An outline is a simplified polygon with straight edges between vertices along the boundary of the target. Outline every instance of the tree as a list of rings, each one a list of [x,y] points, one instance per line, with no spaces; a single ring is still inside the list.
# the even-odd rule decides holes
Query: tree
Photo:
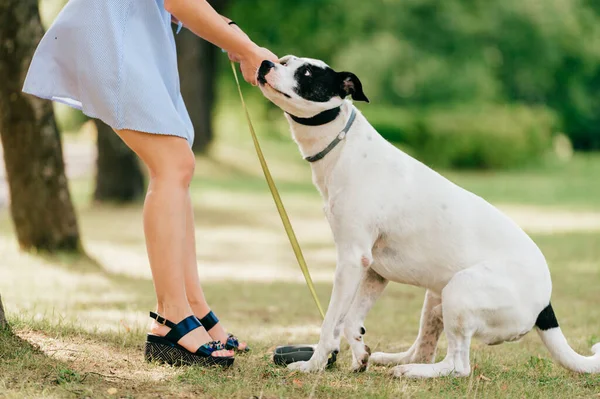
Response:
[[[95,123],[97,130],[97,148],[98,152],[96,178],[96,185],[94,195],[95,201],[110,202],[130,202],[138,200],[144,196],[145,186],[144,177],[139,162],[135,153],[127,147],[114,131],[107,125],[101,121],[95,119]]]
[[[217,77],[217,67],[220,50],[210,43],[199,38],[189,31],[183,29],[176,37],[179,70],[181,85],[181,92],[195,129],[195,138],[193,148],[194,152],[201,153],[206,151],[213,138],[212,123],[212,112],[215,99],[215,92]],[[222,13],[227,6],[228,0],[212,0],[210,2],[217,12]]]
[[[0,131],[10,192],[11,213],[19,244],[23,250],[68,251],[81,251],[79,229],[65,174],[60,137],[55,120],[51,103],[22,93],[22,87],[32,55],[43,34],[37,0],[0,0]]]
[[[3,328],[7,326],[7,320],[6,322],[5,312],[3,306],[1,295],[0,296],[0,328]]]

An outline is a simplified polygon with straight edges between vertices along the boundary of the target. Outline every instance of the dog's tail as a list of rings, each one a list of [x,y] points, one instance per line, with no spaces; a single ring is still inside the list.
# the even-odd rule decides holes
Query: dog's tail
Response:
[[[588,357],[580,355],[571,348],[568,343],[559,326],[551,304],[542,310],[537,319],[535,325],[540,336],[543,342],[555,360],[564,367],[575,372],[586,373],[600,373],[600,343],[595,344],[592,348],[593,355]]]

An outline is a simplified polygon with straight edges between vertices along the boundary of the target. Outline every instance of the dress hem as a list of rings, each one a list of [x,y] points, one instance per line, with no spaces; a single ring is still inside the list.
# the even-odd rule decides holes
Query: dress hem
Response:
[[[63,104],[80,111],[87,117],[100,120],[115,130],[130,130],[142,133],[176,137],[181,138],[187,141],[190,147],[194,144],[187,137],[187,136],[170,133],[165,133],[161,131],[150,131],[146,128],[139,128],[124,126],[126,125],[120,126],[116,123],[110,122],[104,118],[94,114],[88,110],[86,110],[82,102],[69,96],[63,95],[44,95],[32,92],[24,88],[22,91],[27,94],[29,94],[39,98]],[[67,99],[73,102],[61,101],[61,99]],[[81,104],[79,108],[76,103]]]

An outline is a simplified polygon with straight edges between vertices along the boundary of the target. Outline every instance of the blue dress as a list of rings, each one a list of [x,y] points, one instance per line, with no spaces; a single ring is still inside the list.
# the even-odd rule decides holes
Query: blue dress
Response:
[[[23,91],[45,99],[62,102],[81,110],[88,116],[99,119],[116,129],[129,129],[148,133],[179,136],[186,139],[191,146],[194,138],[193,127],[181,95],[175,43],[171,25],[171,15],[164,9],[164,0],[70,0],[60,13],[41,41],[33,57],[25,82]]]

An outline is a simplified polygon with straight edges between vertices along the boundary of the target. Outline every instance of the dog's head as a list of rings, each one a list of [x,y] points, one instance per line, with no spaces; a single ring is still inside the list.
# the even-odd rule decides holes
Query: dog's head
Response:
[[[319,60],[297,57],[289,55],[282,58],[279,64],[264,60],[258,71],[257,79],[260,89],[267,98],[287,113],[300,117],[311,117],[326,110],[334,108],[340,105],[346,96],[351,96],[354,101],[369,101],[363,92],[362,85],[357,76],[349,72],[336,72],[323,62]]]

